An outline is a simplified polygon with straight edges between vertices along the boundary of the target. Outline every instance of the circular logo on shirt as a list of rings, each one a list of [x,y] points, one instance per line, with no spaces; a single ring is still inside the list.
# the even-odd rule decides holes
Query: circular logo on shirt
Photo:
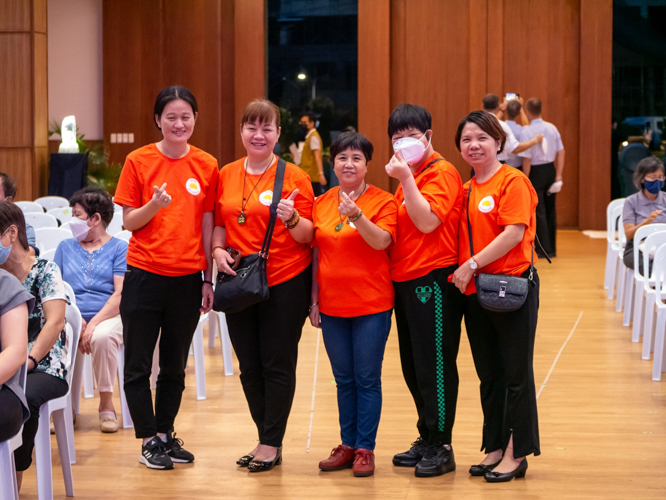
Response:
[[[199,183],[197,179],[191,178],[186,181],[186,188],[189,193],[195,196],[200,194],[201,192],[201,188]]]
[[[271,190],[269,190],[262,192],[259,196],[259,200],[262,204],[266,206],[270,206],[272,202],[273,198],[273,194]]]
[[[492,211],[495,206],[495,202],[493,197],[491,196],[487,196],[480,201],[478,205],[478,210],[483,213],[488,213]]]

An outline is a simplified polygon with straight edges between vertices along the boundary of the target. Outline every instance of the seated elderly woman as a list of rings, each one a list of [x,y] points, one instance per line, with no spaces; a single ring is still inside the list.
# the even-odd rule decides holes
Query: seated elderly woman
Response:
[[[9,248],[9,254],[0,267],[18,279],[26,290],[35,298],[35,307],[29,316],[27,329],[28,351],[28,371],[25,391],[25,395],[30,415],[24,425],[22,435],[22,445],[14,452],[19,489],[23,473],[31,464],[35,437],[39,423],[39,411],[41,406],[48,401],[65,395],[68,389],[67,374],[69,368],[67,355],[65,349],[67,338],[65,326],[65,315],[67,296],[60,272],[56,264],[34,256],[29,252],[24,215],[20,208],[9,202],[3,200],[0,204],[0,243],[3,250]]]
[[[74,194],[70,200],[73,218],[70,224],[74,238],[62,241],[57,248],[54,260],[61,270],[64,281],[71,285],[83,319],[79,348],[83,354],[92,354],[94,371],[100,396],[99,419],[101,431],[111,433],[118,431],[118,422],[112,400],[112,394],[117,368],[117,349],[123,342],[123,329],[119,312],[121,294],[126,268],[127,242],[109,235],[106,230],[113,217],[114,205],[111,196],[105,190],[94,188],[84,188]]]
[[[622,218],[627,241],[624,256],[624,263],[629,269],[634,269],[634,236],[639,227],[655,223],[666,223],[666,193],[662,191],[664,184],[664,176],[665,170],[664,165],[660,159],[653,155],[640,161],[637,165],[633,177],[634,184],[640,191],[625,198]],[[642,252],[638,270],[643,274],[642,263]]]

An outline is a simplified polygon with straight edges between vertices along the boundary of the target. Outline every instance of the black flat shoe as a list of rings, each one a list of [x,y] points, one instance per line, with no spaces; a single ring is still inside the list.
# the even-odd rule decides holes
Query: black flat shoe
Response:
[[[487,465],[485,464],[479,464],[471,466],[469,470],[469,474],[473,476],[484,476],[488,472],[492,471],[496,467],[498,466],[501,460],[494,464]]]
[[[282,460],[282,447],[278,447],[275,458],[272,461],[268,462],[252,460],[248,465],[248,472],[259,472],[268,471],[272,469],[276,466],[281,464]]]
[[[524,459],[515,470],[507,473],[500,473],[492,471],[487,472],[484,477],[487,482],[497,483],[495,482],[507,482],[514,478],[524,478],[528,467],[527,461],[528,460]]]
[[[247,467],[252,460],[254,459],[254,455],[246,455],[236,460],[236,464],[242,467]]]
[[[411,446],[409,450],[405,452],[396,454],[393,458],[393,465],[403,467],[415,467],[421,460],[425,454],[428,446],[428,443],[420,436]]]

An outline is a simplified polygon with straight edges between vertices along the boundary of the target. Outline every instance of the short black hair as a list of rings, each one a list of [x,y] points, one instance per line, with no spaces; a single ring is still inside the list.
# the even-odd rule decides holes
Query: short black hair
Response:
[[[526,108],[529,113],[535,116],[541,115],[542,111],[542,101],[537,98],[530,98],[526,103]]]
[[[2,186],[5,197],[10,197],[10,195],[13,199],[16,195],[17,190],[17,186],[15,181],[12,177],[5,173],[0,172],[0,182]]]
[[[507,137],[500,124],[498,119],[492,114],[486,111],[478,111],[474,111],[461,120],[457,129],[455,137],[456,148],[461,152],[461,147],[460,143],[463,129],[467,123],[474,123],[480,128],[494,139],[500,142],[500,147],[497,154],[502,153]]]
[[[186,88],[182,86],[170,86],[163,89],[158,95],[155,102],[153,117],[157,114],[158,119],[162,114],[165,107],[168,103],[177,100],[182,100],[190,105],[194,114],[198,114],[198,108],[196,100],[192,93]]]
[[[7,229],[12,225],[16,226],[18,230],[18,240],[21,246],[27,251],[29,247],[27,236],[25,217],[22,210],[14,203],[7,201],[0,201],[0,235],[4,234]]]
[[[512,120],[517,117],[520,112],[522,106],[520,102],[519,101],[514,99],[509,101],[506,107],[507,115],[508,118]]]
[[[373,149],[374,149],[372,144],[364,135],[357,132],[341,132],[330,147],[330,161],[333,163],[337,155],[349,149],[361,151],[364,155],[367,163],[372,159]]]
[[[633,176],[633,182],[636,188],[640,190],[643,189],[643,182],[646,175],[660,171],[665,172],[665,167],[663,162],[656,156],[649,156],[649,157],[642,159],[636,166]]]
[[[95,214],[99,212],[104,228],[108,227],[112,220],[114,215],[114,204],[111,195],[103,189],[90,187],[86,187],[74,193],[69,201],[70,207],[74,207],[78,203],[90,218]]]
[[[430,113],[424,108],[418,105],[409,104],[405,103],[398,106],[394,109],[390,116],[388,126],[388,134],[390,139],[396,133],[410,128],[414,128],[424,133],[432,128],[432,119]]]
[[[482,101],[484,110],[489,111],[496,110],[499,106],[499,97],[494,94],[488,94],[483,97]]]
[[[304,116],[308,118],[309,121],[316,124],[317,119],[317,115],[314,112],[310,111],[306,111],[300,116],[302,117]]]

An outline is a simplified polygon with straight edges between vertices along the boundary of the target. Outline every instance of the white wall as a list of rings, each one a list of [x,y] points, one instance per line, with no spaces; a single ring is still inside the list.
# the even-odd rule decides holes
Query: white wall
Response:
[[[75,115],[79,132],[85,135],[85,139],[92,140],[103,139],[103,96],[102,31],[102,0],[48,0],[48,78],[49,122],[56,120],[59,124],[66,115]]]

